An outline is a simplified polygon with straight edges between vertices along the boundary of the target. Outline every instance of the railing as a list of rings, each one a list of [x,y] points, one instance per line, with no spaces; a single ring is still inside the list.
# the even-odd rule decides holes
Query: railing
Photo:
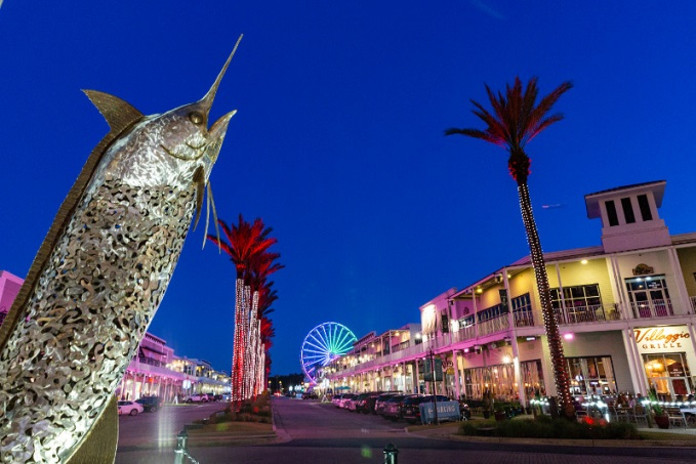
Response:
[[[670,299],[655,299],[655,300],[636,302],[629,303],[633,312],[633,316],[636,318],[666,317],[674,315],[672,304]]]
[[[478,323],[478,335],[481,336],[488,335],[497,332],[503,331],[509,329],[509,322],[507,313],[497,317],[484,321]]]
[[[558,325],[564,325],[582,323],[604,321],[617,320],[621,319],[617,304],[609,305],[570,306],[565,308],[557,308],[554,311]]]
[[[692,311],[696,313],[696,296],[692,296],[691,295],[690,300]]]
[[[514,323],[516,327],[530,327],[534,326],[534,322],[533,313],[531,309],[519,311],[514,311],[513,314]]]
[[[476,328],[474,324],[464,327],[460,327],[458,331],[453,333],[453,342],[459,342],[475,338],[476,334]]]

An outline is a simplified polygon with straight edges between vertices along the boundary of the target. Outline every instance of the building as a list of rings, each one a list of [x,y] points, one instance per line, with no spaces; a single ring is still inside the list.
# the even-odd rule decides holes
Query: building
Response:
[[[24,280],[6,271],[0,271],[0,325],[2,324],[9,310],[21,287]]]
[[[574,395],[625,392],[645,394],[651,386],[664,398],[678,399],[695,393],[696,339],[694,312],[696,308],[696,232],[671,236],[660,214],[666,181],[655,181],[612,189],[585,195],[587,218],[601,220],[601,246],[545,253],[554,311],[563,338],[565,357]],[[365,363],[352,364],[341,358],[332,364],[329,374],[334,387],[351,386],[357,391],[377,389],[378,381],[394,371],[403,372],[409,378],[402,383],[405,391],[436,391],[454,397],[481,398],[486,391],[498,398],[526,402],[535,396],[556,394],[534,273],[529,258],[525,257],[490,273],[460,290],[451,289],[421,306],[422,344],[414,344],[397,354],[375,356]]]
[[[193,393],[208,393],[218,395],[230,394],[230,378],[227,374],[214,370],[208,362],[176,356],[173,349],[166,345],[166,341],[150,333],[146,333],[141,342],[135,355],[128,366],[121,381],[116,390],[116,394],[119,399],[137,399],[144,396],[159,396],[166,402],[182,401]],[[6,271],[0,271],[0,325],[4,319],[21,287],[24,280]]]

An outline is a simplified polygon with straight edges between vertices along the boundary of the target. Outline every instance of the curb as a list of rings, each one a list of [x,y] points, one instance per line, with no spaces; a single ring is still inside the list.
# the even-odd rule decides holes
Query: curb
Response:
[[[429,434],[415,433],[411,432],[411,435],[418,436],[425,438],[480,443],[509,444],[537,445],[556,446],[589,447],[596,447],[600,448],[605,447],[644,448],[648,447],[655,448],[669,448],[673,447],[696,448],[694,441],[680,440],[605,440],[583,439],[568,439],[534,438],[492,437],[469,436],[453,434]]]

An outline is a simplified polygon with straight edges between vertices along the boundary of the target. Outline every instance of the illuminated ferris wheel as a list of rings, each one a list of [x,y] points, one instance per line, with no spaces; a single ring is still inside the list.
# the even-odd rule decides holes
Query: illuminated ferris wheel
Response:
[[[357,338],[350,329],[340,323],[334,322],[326,322],[317,326],[310,331],[305,338],[302,345],[300,357],[303,371],[313,385],[317,383],[316,378],[316,370],[321,367],[325,366],[335,359],[345,354],[351,350]]]

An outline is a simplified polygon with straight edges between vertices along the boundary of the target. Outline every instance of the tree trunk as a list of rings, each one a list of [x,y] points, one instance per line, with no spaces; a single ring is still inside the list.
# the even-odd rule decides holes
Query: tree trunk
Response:
[[[564,415],[569,418],[575,417],[575,411],[570,391],[570,383],[565,364],[562,342],[551,302],[550,290],[545,262],[532,210],[528,186],[526,182],[518,184],[518,192],[522,217],[526,231],[531,260],[534,270],[539,293],[543,318],[552,364],[556,389],[560,399],[560,405]]]

